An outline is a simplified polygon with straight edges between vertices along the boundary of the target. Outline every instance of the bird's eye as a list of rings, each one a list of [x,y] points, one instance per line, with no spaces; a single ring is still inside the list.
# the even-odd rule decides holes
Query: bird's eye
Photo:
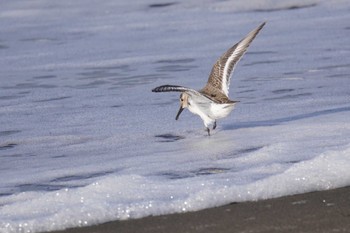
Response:
[[[183,100],[184,99],[180,98],[180,101],[183,102]]]

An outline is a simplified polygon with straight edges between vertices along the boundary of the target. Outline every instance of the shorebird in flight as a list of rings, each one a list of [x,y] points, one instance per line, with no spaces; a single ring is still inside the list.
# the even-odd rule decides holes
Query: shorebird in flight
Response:
[[[199,115],[203,121],[209,136],[210,136],[210,131],[209,126],[213,124],[213,130],[217,127],[216,120],[225,117],[233,110],[235,105],[239,101],[230,100],[228,96],[231,75],[236,65],[245,53],[250,44],[265,24],[265,22],[252,31],[244,38],[225,52],[216,62],[213,67],[206,85],[204,88],[198,91],[186,87],[174,85],[165,85],[154,88],[151,92],[181,92],[180,99],[180,108],[175,118],[177,121],[183,109],[187,108],[194,114]]]

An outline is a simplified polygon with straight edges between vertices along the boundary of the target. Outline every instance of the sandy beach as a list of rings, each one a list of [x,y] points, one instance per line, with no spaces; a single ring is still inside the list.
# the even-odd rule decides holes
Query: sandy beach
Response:
[[[55,232],[58,233],[89,233],[136,232],[155,233],[166,232],[170,233],[185,232],[350,232],[350,187],[331,190],[314,192],[289,196],[254,202],[233,203],[225,206],[193,212],[160,216],[152,216],[140,219],[123,221],[116,221],[88,227],[76,228]]]

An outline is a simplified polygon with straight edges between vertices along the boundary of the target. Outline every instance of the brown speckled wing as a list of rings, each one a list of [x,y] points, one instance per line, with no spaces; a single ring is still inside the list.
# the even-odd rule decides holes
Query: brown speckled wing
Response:
[[[206,86],[200,91],[204,93],[213,92],[216,88],[216,92],[220,92],[227,97],[228,95],[230,82],[230,78],[235,66],[242,57],[247,50],[250,44],[265,24],[265,22],[258,27],[252,31],[243,39],[225,52],[216,62],[213,67]]]
[[[203,89],[199,91],[202,94],[213,101],[213,102],[221,104],[228,103],[234,103],[238,101],[233,101],[231,100],[217,88],[214,87],[210,85],[206,85]]]

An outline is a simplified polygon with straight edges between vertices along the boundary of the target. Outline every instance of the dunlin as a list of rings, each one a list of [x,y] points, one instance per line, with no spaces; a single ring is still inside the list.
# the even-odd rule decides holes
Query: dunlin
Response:
[[[252,31],[244,38],[225,52],[216,62],[213,67],[206,85],[203,89],[197,91],[193,89],[181,86],[173,85],[164,85],[154,88],[151,92],[181,92],[180,99],[180,108],[175,118],[177,121],[183,109],[188,108],[191,113],[199,115],[203,121],[209,136],[210,136],[210,131],[209,126],[213,125],[212,129],[216,129],[216,120],[225,117],[233,110],[235,105],[239,101],[230,100],[228,96],[231,76],[236,65],[245,53],[250,44],[265,24],[265,22]]]

